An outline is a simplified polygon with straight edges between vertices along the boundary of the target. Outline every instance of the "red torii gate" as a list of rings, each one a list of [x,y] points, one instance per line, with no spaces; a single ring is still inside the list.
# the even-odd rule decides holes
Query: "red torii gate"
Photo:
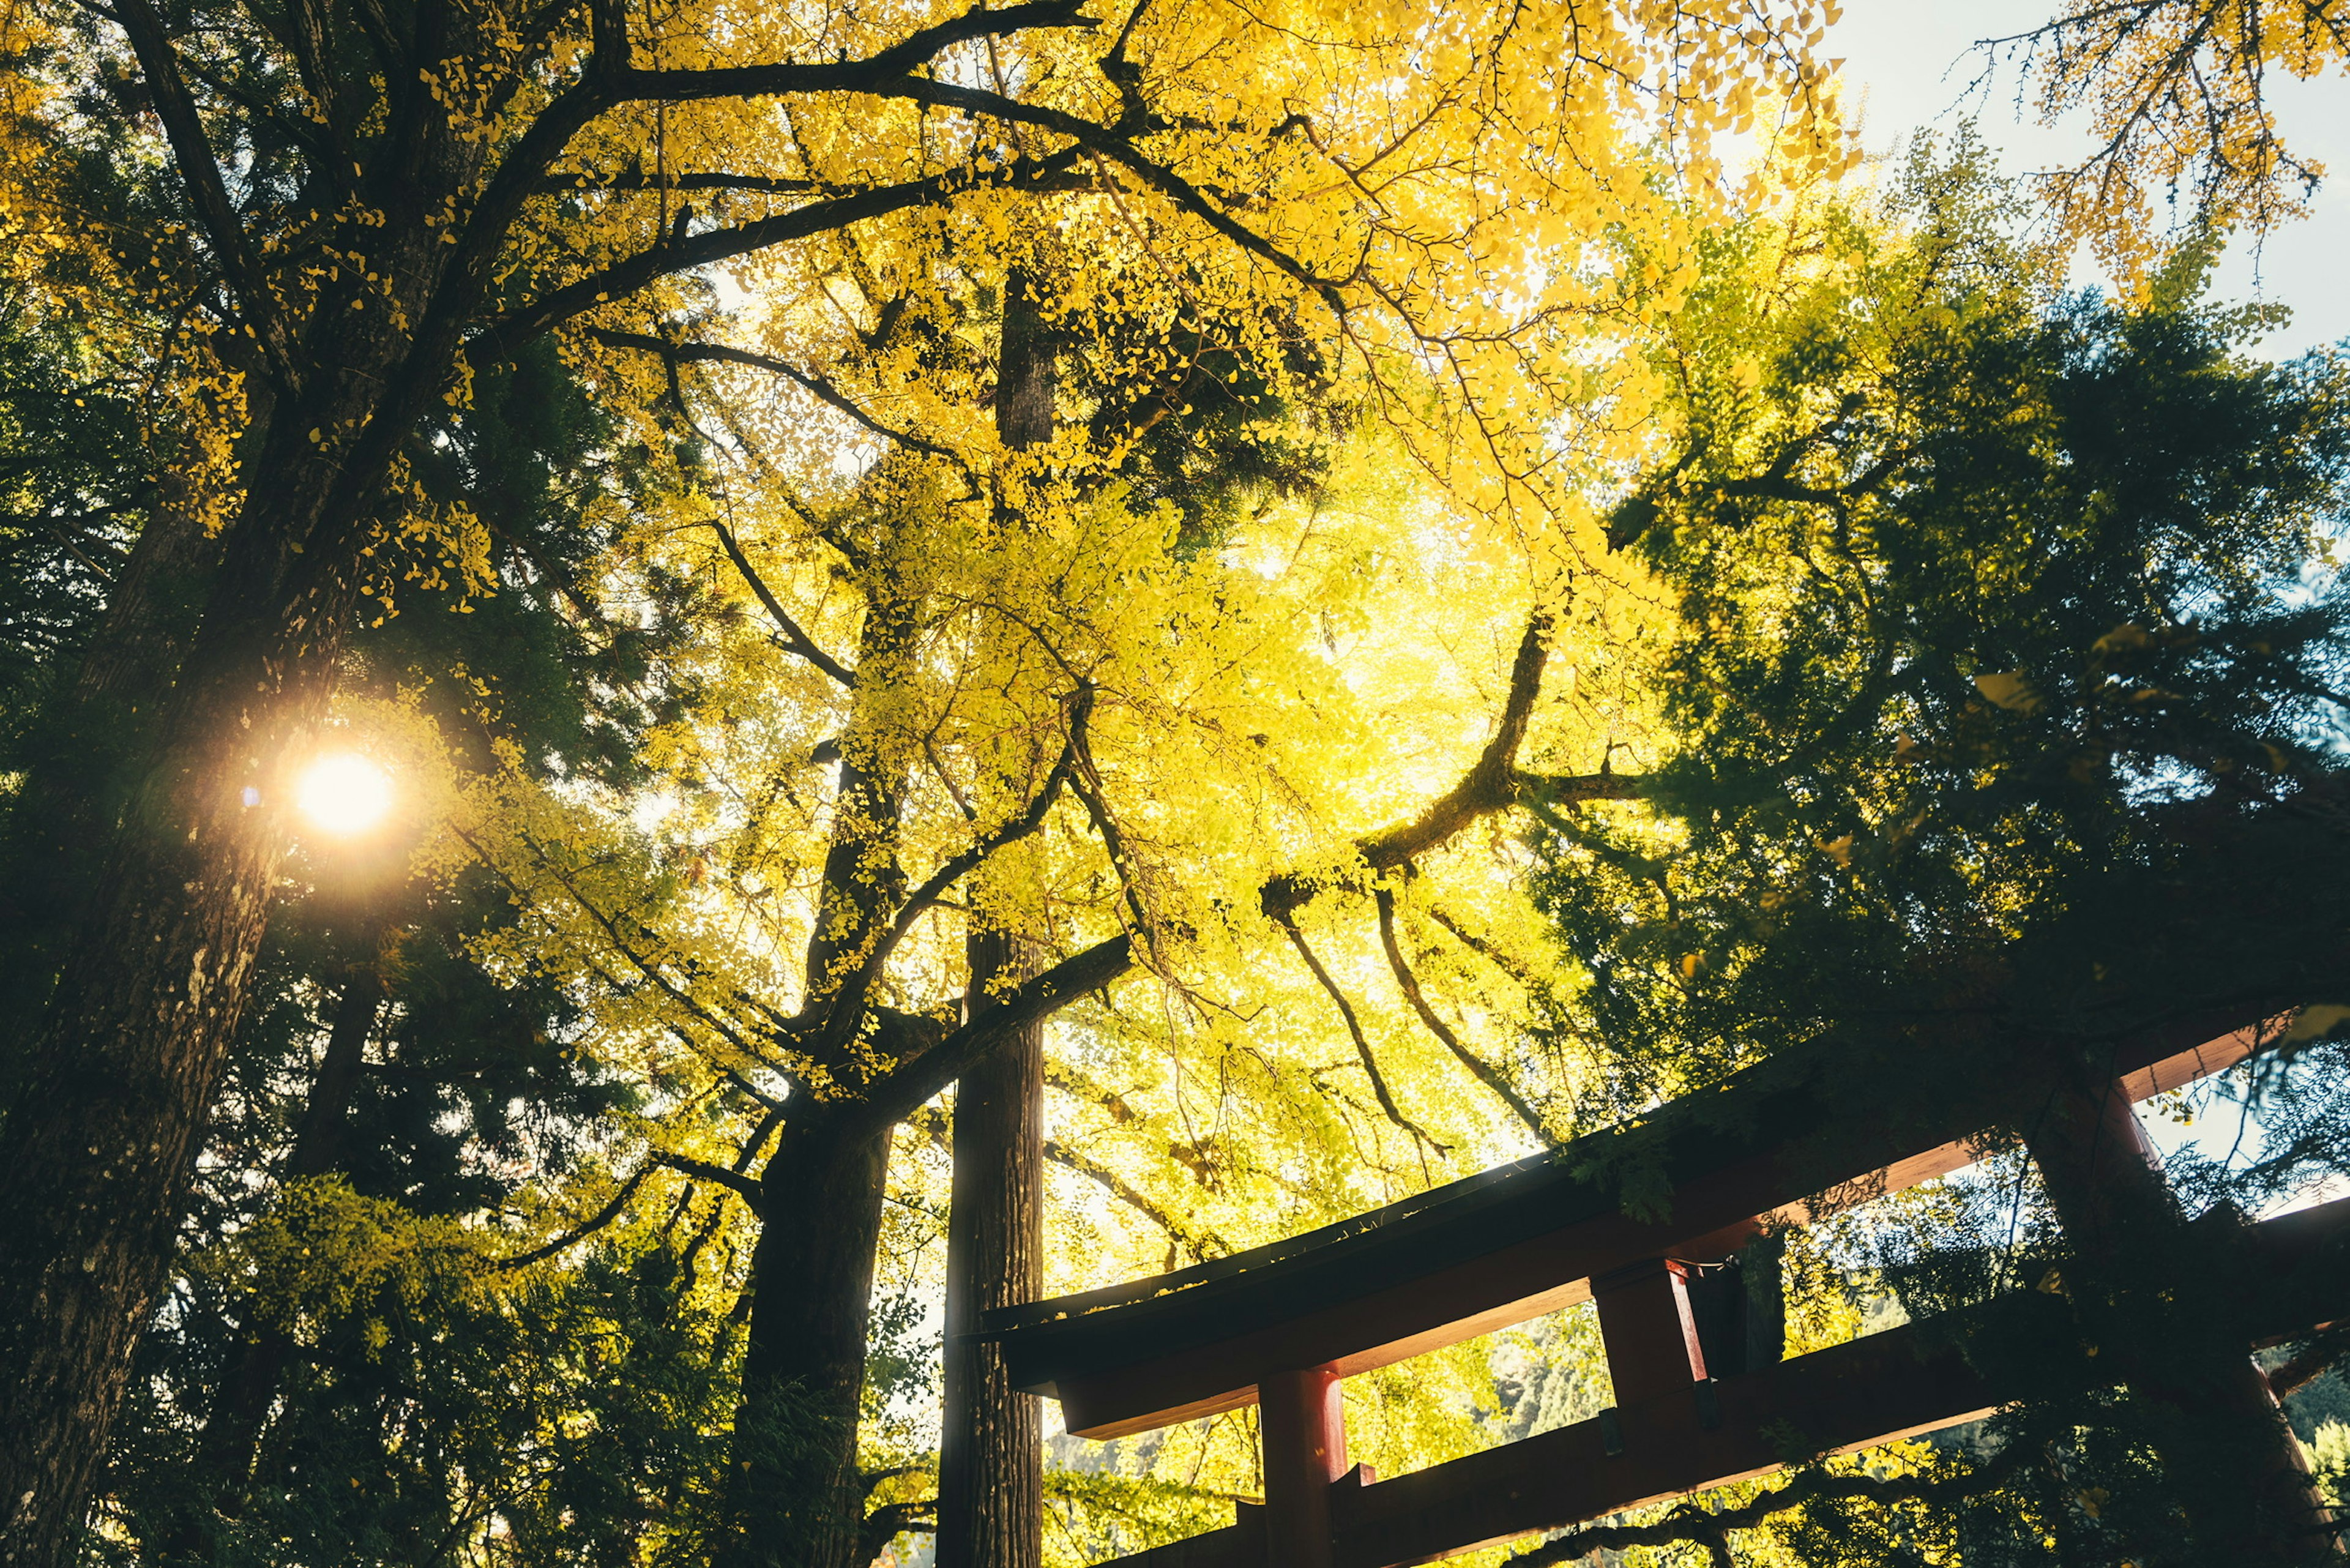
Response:
[[[1059,1400],[1070,1432],[1104,1439],[1259,1403],[1265,1504],[1240,1506],[1235,1525],[1116,1561],[1128,1568],[1399,1568],[1769,1472],[1790,1461],[1765,1428],[1800,1430],[1814,1452],[1848,1452],[1977,1418],[2022,1393],[1991,1386],[1911,1324],[1792,1359],[1743,1367],[1737,1348],[1705,1332],[1705,1266],[1736,1252],[1772,1221],[1806,1223],[1815,1199],[1896,1191],[1968,1165],[1987,1129],[2072,1118],[2088,1144],[2153,1160],[2130,1105],[2241,1063],[2275,1033],[2256,1023],[2221,1033],[2206,1019],[2144,1037],[2112,1057],[2113,1091],[2097,1103],[2014,1080],[1987,1084],[1895,1121],[1868,1119],[1868,1109],[1904,1103],[1888,1083],[1796,1060],[1767,1063],[1638,1121],[1287,1241],[1159,1277],[991,1313],[979,1332],[1001,1342],[1015,1387]],[[1596,1302],[1617,1404],[1591,1419],[1385,1481],[1347,1459],[1340,1380],[1587,1300]],[[2255,1227],[2263,1344],[2314,1331],[2350,1289],[2350,1199]],[[1638,1161],[1669,1182],[1669,1215],[1644,1220],[1625,1213],[1617,1185],[1586,1174]],[[2043,1166],[2064,1158],[2062,1134],[2031,1146]]]

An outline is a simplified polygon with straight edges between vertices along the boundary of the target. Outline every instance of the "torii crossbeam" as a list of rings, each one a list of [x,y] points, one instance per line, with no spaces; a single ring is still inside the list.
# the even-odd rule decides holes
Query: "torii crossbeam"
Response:
[[[1890,1117],[1883,1108],[1909,1102],[1889,1081],[1801,1059],[1768,1063],[1638,1120],[1307,1234],[1153,1279],[992,1313],[980,1332],[1001,1342],[1015,1387],[1058,1399],[1069,1431],[1103,1439],[1259,1403],[1265,1504],[1241,1506],[1235,1525],[1117,1561],[1124,1568],[1399,1568],[1768,1472],[1816,1453],[1850,1451],[1972,1420],[2022,1393],[1990,1386],[1938,1336],[1912,1324],[1788,1360],[1748,1354],[1710,1326],[1705,1267],[1734,1253],[1773,1222],[1807,1223],[1814,1206],[1900,1189],[1969,1165],[1984,1133],[2029,1124],[2049,1090],[2006,1079]],[[1347,1462],[1339,1380],[1588,1300],[1596,1302],[1617,1403],[1595,1418],[1385,1481]],[[2334,1318],[2350,1288],[2350,1199],[2258,1225],[2251,1293],[2268,1342],[2293,1337]],[[2143,1037],[2113,1054],[2108,1104],[2080,1110],[2135,1158],[2152,1160],[2129,1105],[2240,1064],[2276,1031],[2204,1018]],[[1630,1167],[1664,1179],[1669,1212],[1648,1220],[1626,1213],[1619,1178]],[[1801,1432],[1805,1454],[1784,1451],[1787,1431]]]

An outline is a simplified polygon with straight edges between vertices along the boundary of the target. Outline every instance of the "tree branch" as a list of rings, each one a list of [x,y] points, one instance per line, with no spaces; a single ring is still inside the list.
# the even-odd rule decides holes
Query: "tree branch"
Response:
[[[691,1157],[669,1153],[657,1153],[651,1157],[651,1163],[701,1179],[728,1188],[743,1199],[754,1213],[764,1217],[767,1195],[759,1180],[743,1172]]]
[[[1076,161],[1074,153],[1040,161],[1018,161],[1002,170],[979,175],[959,170],[817,202],[754,222],[685,236],[665,236],[652,246],[490,319],[468,342],[502,359],[547,329],[608,302],[626,297],[660,277],[914,207],[942,202],[965,189],[1036,187]]]
[[[1506,1559],[1503,1568],[1554,1568],[1601,1551],[1618,1552],[1631,1547],[1720,1542],[1728,1531],[1753,1528],[1774,1515],[1818,1500],[1941,1503],[1957,1502],[1979,1494],[2022,1464],[2030,1445],[2010,1444],[1986,1464],[1960,1475],[1939,1478],[1838,1475],[1816,1469],[1743,1506],[1712,1512],[1692,1502],[1682,1503],[1659,1523],[1642,1526],[1596,1526],[1574,1532]]]
[[[853,1019],[862,1012],[862,1003],[890,954],[920,917],[935,907],[951,886],[1003,848],[1038,831],[1072,773],[1075,750],[1080,745],[1094,698],[1091,687],[1081,687],[1070,710],[1070,736],[1044,784],[1020,814],[983,835],[944,862],[903,902],[889,927],[867,950],[854,977],[840,989],[833,1007],[836,1019]]]
[[[789,62],[704,69],[629,69],[616,74],[612,86],[617,99],[681,102],[719,98],[746,98],[831,92],[876,92],[955,44],[1041,28],[1069,27],[1091,29],[1099,23],[1080,14],[1081,0],[1028,0],[993,11],[983,6],[916,31],[896,44],[860,60],[809,64]]]
[[[1380,887],[1374,889],[1382,943],[1399,986],[1427,1028],[1490,1090],[1499,1096],[1537,1138],[1548,1142],[1548,1136],[1542,1119],[1498,1069],[1470,1051],[1429,1003],[1416,977],[1408,963],[1398,939],[1394,896],[1388,888]]]
[[[1422,1144],[1436,1149],[1440,1156],[1450,1155],[1450,1147],[1432,1137],[1399,1111],[1361,1027],[1356,1011],[1308,944],[1291,914],[1284,909],[1274,916],[1291,943],[1338,1009],[1381,1108],[1389,1120]]]
[[[1358,840],[1357,850],[1367,869],[1374,873],[1398,868],[1452,837],[1479,817],[1507,807],[1518,799],[1514,762],[1537,698],[1548,651],[1543,639],[1553,622],[1548,611],[1538,609],[1530,616],[1513,663],[1504,706],[1496,732],[1477,762],[1452,790],[1429,805],[1417,818]],[[1264,913],[1277,919],[1310,900],[1319,886],[1295,874],[1284,874],[1267,881],[1260,898]]]
[[[671,343],[659,337],[591,327],[587,335],[606,346],[659,354],[672,362],[726,363],[761,369],[785,377],[871,432],[910,449],[944,459],[970,472],[962,456],[950,449],[893,429],[872,418],[826,378],[803,371],[776,358],[724,345]]]
[[[862,1106],[842,1108],[852,1131],[878,1130],[901,1120],[1010,1040],[1019,1029],[1053,1015],[1076,997],[1107,985],[1132,968],[1132,938],[1123,933],[1083,950],[1020,985],[998,1005],[987,1008],[909,1063],[869,1085]]]
[[[1045,1157],[1096,1182],[1113,1197],[1159,1228],[1174,1243],[1189,1250],[1197,1261],[1205,1261],[1209,1255],[1200,1236],[1111,1169],[1057,1140],[1046,1139],[1042,1147]]]
[[[857,675],[824,651],[793,618],[751,564],[728,524],[712,519],[707,525],[716,533],[728,556],[780,629],[785,645],[846,689],[854,690],[857,684]]]
[[[518,1255],[493,1262],[490,1266],[494,1271],[504,1272],[521,1268],[555,1255],[599,1231],[617,1218],[637,1189],[657,1166],[657,1160],[640,1168],[628,1178],[613,1199],[593,1217],[551,1241]]]
[[[211,242],[246,323],[288,394],[297,393],[302,383],[298,364],[274,305],[259,260],[251,249],[162,22],[149,0],[122,0],[115,13],[151,85],[152,101],[201,224]]]

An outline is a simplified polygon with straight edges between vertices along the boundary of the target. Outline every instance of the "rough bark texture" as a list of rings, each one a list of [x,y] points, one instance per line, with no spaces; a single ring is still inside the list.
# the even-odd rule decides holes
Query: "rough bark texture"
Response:
[[[2202,1254],[2125,1094],[2110,1082],[2069,1082],[2056,1088],[2027,1142],[2082,1271],[2066,1287],[2086,1330],[2113,1352],[2134,1393],[2151,1406],[2157,1448],[2199,1548],[2240,1563],[2293,1563],[2333,1559],[2324,1532],[2328,1517],[2310,1474],[2307,1459],[2243,1343],[2230,1339],[2224,1313],[2202,1308],[2197,1299],[2212,1282],[2194,1261]]]
[[[237,1026],[286,838],[291,771],[326,713],[342,634],[357,597],[359,549],[394,453],[442,377],[413,374],[416,348],[380,300],[369,309],[355,278],[321,316],[298,396],[285,397],[244,468],[245,496],[153,746],[144,758],[67,943],[48,1008],[20,1054],[0,1144],[0,1561],[14,1568],[64,1568],[72,1559],[137,1339],[166,1280],[192,1166],[230,1039]],[[398,303],[419,315],[447,263],[413,186],[383,194],[388,218],[374,253]],[[420,185],[455,187],[479,165],[479,150],[442,136],[421,152]],[[162,49],[158,25],[132,34],[145,61]],[[421,352],[444,369],[455,348],[453,335]]]
[[[247,810],[240,797],[246,782],[276,797],[285,753],[317,723],[328,691],[328,662],[257,594],[211,625],[199,678],[183,685],[161,758],[136,796],[67,953],[49,1011],[30,1047],[24,1081],[0,1135],[0,1187],[11,1199],[0,1216],[0,1490],[7,1521],[0,1562],[41,1566],[69,1562],[138,1334],[165,1279],[191,1168],[260,940],[286,831],[273,810]],[[322,620],[340,618],[331,595],[307,594],[296,603]]]
[[[742,1568],[855,1568],[864,1499],[857,1464],[856,1435],[866,1356],[869,1299],[885,1193],[890,1131],[844,1133],[820,1108],[809,1107],[768,1167],[763,1185],[769,1195],[754,1265],[757,1286],[737,1419],[734,1562]]]
[[[8,876],[0,882],[0,925],[7,938],[5,971],[0,974],[0,1035],[17,1042],[35,1026],[100,855],[119,816],[141,737],[150,738],[187,648],[218,555],[219,542],[207,535],[184,483],[169,472],[159,476],[156,503],[115,580],[71,681],[58,694],[31,738],[28,773],[6,823]],[[0,1083],[14,1078],[0,1066]]]
[[[1037,1399],[1013,1390],[998,1345],[966,1338],[984,1311],[1035,1299],[1041,1289],[1043,1129],[1043,1026],[1034,1022],[1016,1031],[1009,1044],[960,1080],[955,1104],[945,1312],[944,1390],[937,1546],[937,1568],[1036,1568],[1041,1560],[1041,1412]],[[981,931],[968,942],[975,1009],[990,985],[1021,979],[1014,942],[999,932]]]
[[[1036,1399],[1013,1390],[998,1346],[965,1339],[986,1310],[1035,1299],[1041,1288],[1044,1066],[1041,1020],[1018,1028],[993,1054],[962,1076],[957,1088],[948,1243],[937,1568],[1035,1568],[1041,1558],[1042,1500],[1041,1412]],[[1016,267],[1006,277],[994,415],[1000,437],[1014,451],[1047,441],[1053,433],[1056,378],[1053,353],[1027,275]],[[1026,977],[1015,942],[1004,933],[982,928],[966,941],[971,990],[963,1014],[967,1023]],[[1017,514],[1004,506],[1000,522],[1017,527]]]

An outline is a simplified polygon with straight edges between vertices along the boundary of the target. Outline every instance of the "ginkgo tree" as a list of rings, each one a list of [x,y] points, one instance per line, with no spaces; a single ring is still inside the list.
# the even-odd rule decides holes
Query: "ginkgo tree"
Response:
[[[10,14],[8,214],[20,247],[103,308],[109,295],[156,303],[170,336],[154,366],[189,452],[189,503],[140,538],[159,550],[220,526],[219,562],[186,651],[130,707],[146,714],[119,817],[57,805],[93,876],[51,921],[46,1004],[26,1011],[0,1158],[11,1200],[0,1233],[0,1489],[13,1562],[55,1563],[69,1550],[138,1331],[161,1283],[197,1136],[245,992],[285,837],[290,773],[327,711],[345,629],[399,597],[385,545],[421,518],[456,574],[484,580],[479,522],[418,493],[413,474],[435,410],[463,407],[470,378],[552,331],[584,348],[600,332],[661,337],[729,260],[798,258],[809,287],[758,350],[867,435],[912,429],[1024,514],[1081,504],[1010,462],[970,400],[927,390],[926,333],[897,333],[942,273],[999,290],[1012,236],[1075,203],[1130,233],[1170,283],[1208,301],[1258,300],[1332,353],[1464,513],[1563,546],[1575,533],[1557,421],[1575,406],[1602,407],[1586,329],[1671,297],[1676,215],[1653,180],[1659,144],[1703,167],[1705,137],[1739,123],[1762,88],[1808,100],[1822,81],[1815,15],[1712,1],[1592,11],[1146,5],[1098,17],[1065,0],[979,8],[414,5],[161,7],[140,0],[105,11],[33,7]],[[878,1158],[880,1117],[951,1079],[1025,1020],[1126,967],[1128,939],[1107,936],[932,1040],[868,1007],[892,921],[944,896],[957,877],[901,902],[880,839],[901,763],[870,722],[844,732],[827,887],[790,1027],[827,1085],[919,1051],[928,1064],[827,1135],[806,1117],[780,1155],[792,1214],[816,1212]],[[840,527],[840,568],[866,584],[856,710],[880,715],[914,644],[893,630],[899,575],[927,571],[920,527],[878,541]],[[1082,773],[1083,696],[1026,708],[1057,793]],[[906,237],[897,281],[840,276],[826,243],[894,222]],[[1608,234],[1642,237],[1654,269],[1623,276],[1590,247]],[[892,514],[951,516],[952,480],[887,498]],[[846,393],[832,364],[855,341],[873,361],[874,385]],[[788,1225],[769,1228],[781,1278],[793,1279]],[[1846,156],[1824,125],[1813,158]],[[25,803],[63,798],[33,778]]]
[[[744,1535],[801,1560],[845,1560],[859,1532],[856,1432],[893,1130],[960,1078],[952,1125],[957,1176],[1041,1158],[1044,1065],[1033,1024],[1140,965],[1192,1023],[1161,1038],[1195,1074],[1253,1068],[1243,1116],[1311,1119],[1305,1143],[1269,1127],[1257,1155],[1194,1136],[1194,1156],[1253,1183],[1295,1148],[1315,1163],[1313,1219],[1485,1158],[1543,1132],[1513,1119],[1537,1094],[1448,1031],[1396,1054],[1384,1015],[1366,1023],[1307,909],[1326,883],[1367,892],[1531,790],[1562,798],[1615,793],[1609,777],[1555,778],[1528,765],[1536,750],[1597,750],[1596,725],[1542,681],[1555,642],[1586,662],[1594,697],[1628,607],[1598,590],[1529,614],[1524,566],[1463,559],[1462,520],[1388,484],[1342,505],[1331,493],[1288,498],[1187,547],[1192,513],[1104,493],[1049,518],[943,505],[913,460],[789,509],[720,488],[686,505],[672,537],[746,602],[743,619],[712,647],[699,713],[655,747],[671,774],[671,882],[646,882],[626,849],[628,803],[614,801],[612,837],[532,830],[535,794],[484,803],[481,841],[522,846],[498,861],[543,920],[533,947],[565,951],[639,1035],[671,1034],[669,1071],[741,1107],[733,1119],[698,1116],[650,1159],[740,1195],[757,1227],[738,1465]],[[983,1161],[973,1071],[1010,1036],[1018,1071],[977,1080],[1023,1113]],[[1034,1195],[1003,1213],[1033,1291],[1041,1281]],[[1467,874],[1460,915],[1483,926],[1498,877]],[[1024,1450],[1035,1495],[1034,1414],[1003,1435],[1004,1469]],[[1018,1500],[1016,1477],[983,1485],[991,1508]],[[1006,1508],[1005,1539],[1035,1532]],[[1063,1082],[1083,1082],[1082,1065],[1056,1057]],[[1351,1059],[1322,1059],[1334,1033]]]

